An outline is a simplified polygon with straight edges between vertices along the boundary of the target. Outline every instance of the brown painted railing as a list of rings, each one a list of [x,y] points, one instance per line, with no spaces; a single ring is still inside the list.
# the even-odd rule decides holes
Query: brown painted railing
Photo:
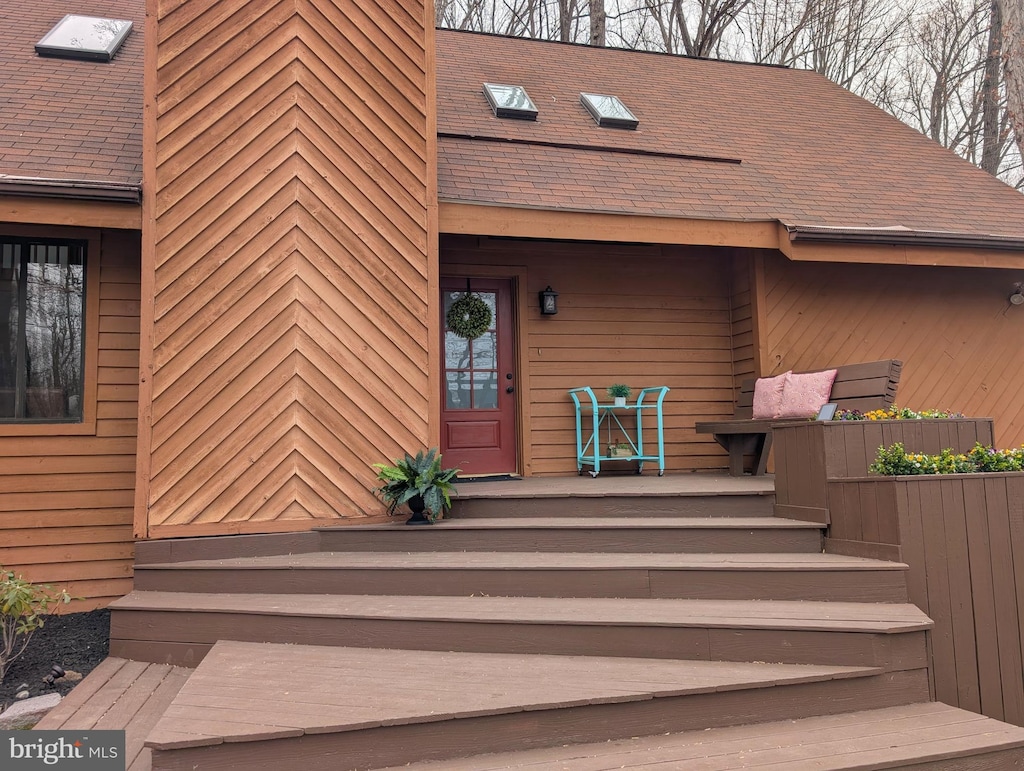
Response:
[[[783,424],[773,428],[776,472],[776,515],[828,524],[830,505],[828,481],[834,479],[866,476],[880,446],[900,442],[910,451],[936,454],[947,448],[966,453],[977,441],[987,446],[993,443],[993,423],[991,418],[964,419],[947,419],[864,421],[812,421],[796,424]]]

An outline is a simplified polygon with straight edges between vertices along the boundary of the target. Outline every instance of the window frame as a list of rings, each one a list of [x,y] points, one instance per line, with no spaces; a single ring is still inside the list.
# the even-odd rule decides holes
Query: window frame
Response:
[[[54,436],[95,435],[97,414],[100,283],[101,240],[98,231],[56,227],[44,229],[0,224],[0,240],[11,239],[36,241],[49,243],[73,241],[84,243],[85,301],[83,311],[82,415],[80,419],[62,419],[42,421],[27,419],[5,419],[0,422],[0,437],[21,436]]]

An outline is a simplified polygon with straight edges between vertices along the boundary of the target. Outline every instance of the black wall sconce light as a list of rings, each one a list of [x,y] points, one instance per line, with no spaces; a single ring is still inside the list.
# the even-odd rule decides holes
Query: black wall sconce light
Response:
[[[539,293],[541,315],[554,315],[558,313],[557,304],[557,298],[559,293],[553,290],[550,285],[544,290]]]

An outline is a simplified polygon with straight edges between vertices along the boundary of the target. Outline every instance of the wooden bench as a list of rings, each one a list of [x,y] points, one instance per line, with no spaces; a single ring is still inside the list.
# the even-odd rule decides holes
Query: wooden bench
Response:
[[[710,433],[729,454],[729,473],[733,476],[742,476],[744,455],[753,454],[756,459],[752,474],[764,475],[772,442],[771,424],[803,421],[807,419],[776,419],[752,420],[754,379],[747,379],[742,382],[734,419],[710,422],[698,422],[695,426],[697,433]],[[837,375],[831,390],[830,403],[837,403],[838,409],[867,411],[885,408],[893,404],[903,363],[895,359],[838,366]]]

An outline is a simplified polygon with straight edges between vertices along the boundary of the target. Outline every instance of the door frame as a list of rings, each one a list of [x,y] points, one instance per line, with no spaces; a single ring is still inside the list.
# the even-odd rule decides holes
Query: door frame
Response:
[[[435,301],[438,305],[437,315],[440,319],[440,278],[485,278],[509,280],[511,285],[513,344],[511,365],[516,386],[514,397],[516,406],[514,428],[516,446],[515,469],[514,473],[529,477],[532,467],[531,404],[529,375],[524,363],[525,359],[524,352],[528,338],[527,325],[527,271],[524,265],[486,265],[445,262],[442,250],[437,296]],[[443,395],[443,350],[440,350],[436,366],[437,395]],[[439,398],[436,416],[439,437],[443,427],[441,420],[441,403]],[[444,340],[443,322],[439,334],[439,339]]]

